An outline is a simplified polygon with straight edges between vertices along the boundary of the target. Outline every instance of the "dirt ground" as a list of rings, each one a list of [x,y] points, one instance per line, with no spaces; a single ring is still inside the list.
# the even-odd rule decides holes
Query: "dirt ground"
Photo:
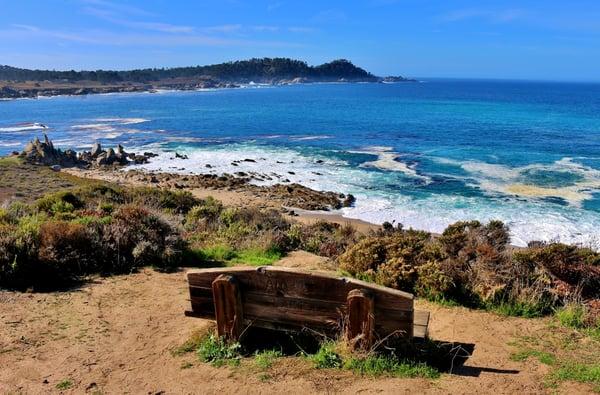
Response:
[[[0,291],[0,393],[19,393],[36,394],[61,392],[56,386],[67,379],[73,384],[63,393],[131,393],[135,394],[240,393],[424,393],[549,393],[542,381],[548,367],[534,360],[515,362],[509,358],[513,349],[509,344],[516,336],[533,335],[547,329],[545,320],[509,318],[485,312],[453,307],[449,308],[418,301],[417,308],[431,311],[430,336],[436,340],[469,344],[475,347],[471,357],[460,367],[436,380],[384,378],[372,379],[359,377],[345,371],[314,369],[302,358],[285,357],[277,361],[269,372],[270,379],[265,380],[246,362],[237,367],[214,367],[198,361],[193,352],[179,357],[171,352],[186,341],[195,330],[210,327],[210,321],[184,317],[183,312],[189,306],[184,272],[166,274],[147,269],[135,274],[97,279],[72,290],[49,293],[27,293]],[[306,253],[294,253],[278,263],[288,266],[324,269],[323,259]],[[588,387],[564,383],[557,391],[567,393],[581,393],[589,391]]]

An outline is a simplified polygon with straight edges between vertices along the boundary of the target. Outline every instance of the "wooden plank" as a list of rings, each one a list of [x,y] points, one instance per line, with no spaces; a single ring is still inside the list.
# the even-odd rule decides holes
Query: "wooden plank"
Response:
[[[349,292],[347,298],[347,324],[346,333],[347,339],[353,349],[369,350],[373,343],[374,321],[374,299],[372,294],[368,291],[361,289],[354,289]]]
[[[426,338],[428,334],[428,328],[430,313],[426,311],[414,311],[413,333],[413,337],[422,338]]]
[[[257,291],[271,295],[336,301],[342,304],[346,304],[346,298],[349,292],[354,289],[368,289],[372,291],[377,305],[383,308],[402,310],[412,310],[414,296],[408,293],[349,278],[339,278],[324,274],[303,272],[286,268],[270,267],[251,268],[244,267],[238,268],[201,269],[188,272],[188,280],[190,287],[209,288],[214,278],[221,274],[234,274],[241,284],[242,293]]]
[[[238,281],[234,276],[221,274],[212,283],[215,316],[217,323],[217,331],[219,336],[231,341],[237,341],[242,333],[243,327],[243,314],[240,291]]]

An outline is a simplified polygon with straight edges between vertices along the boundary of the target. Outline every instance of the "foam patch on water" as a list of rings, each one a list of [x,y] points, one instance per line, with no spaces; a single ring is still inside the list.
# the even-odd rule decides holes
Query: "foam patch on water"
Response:
[[[393,151],[391,147],[383,147],[376,146],[372,147],[369,147],[364,150],[358,151],[352,151],[356,153],[361,153],[374,154],[379,157],[374,161],[363,163],[359,166],[367,168],[369,167],[389,171],[397,171],[411,177],[420,179],[426,182],[431,182],[431,178],[427,176],[419,174],[414,168],[405,163],[400,160],[403,156]]]
[[[48,129],[48,126],[44,124],[36,122],[31,123],[23,123],[10,126],[6,127],[0,127],[0,132],[23,132],[36,131]]]
[[[549,198],[553,197],[560,198],[576,207],[581,207],[583,201],[591,199],[600,187],[600,170],[575,162],[572,158],[566,157],[551,164],[535,164],[519,167],[513,167],[476,161],[467,161],[463,162],[444,159],[437,162],[452,164],[459,166],[470,174],[470,177],[477,182],[472,185],[479,187],[488,193],[510,195],[531,198]],[[550,174],[549,179],[536,181],[532,176],[545,174],[544,172]],[[559,184],[561,174],[564,179],[564,185],[546,185],[551,183]]]

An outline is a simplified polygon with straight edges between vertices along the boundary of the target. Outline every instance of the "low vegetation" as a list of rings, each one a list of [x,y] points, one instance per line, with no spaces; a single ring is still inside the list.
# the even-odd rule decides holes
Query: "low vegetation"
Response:
[[[590,249],[556,243],[532,243],[526,249],[515,249],[509,245],[508,228],[498,220],[485,224],[472,221],[452,224],[438,238],[426,232],[391,227],[388,223],[382,231],[376,232],[360,240],[345,251],[338,259],[341,269],[355,277],[411,292],[419,296],[449,304],[456,304],[489,309],[503,314],[530,317],[545,316],[577,299],[584,317],[580,320],[593,327],[599,316],[598,301],[600,297],[600,254]]]

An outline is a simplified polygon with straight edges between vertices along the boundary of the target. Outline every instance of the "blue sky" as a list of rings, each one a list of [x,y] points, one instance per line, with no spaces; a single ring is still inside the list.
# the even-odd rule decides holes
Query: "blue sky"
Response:
[[[396,74],[421,77],[465,77],[600,81],[600,0],[554,0],[539,1],[433,0],[298,1],[272,0],[169,1],[165,0],[130,1],[105,0],[0,0],[0,63],[22,67],[58,69],[118,69],[206,64],[253,57],[278,56],[297,58],[316,64],[337,58],[346,58],[378,75]]]

